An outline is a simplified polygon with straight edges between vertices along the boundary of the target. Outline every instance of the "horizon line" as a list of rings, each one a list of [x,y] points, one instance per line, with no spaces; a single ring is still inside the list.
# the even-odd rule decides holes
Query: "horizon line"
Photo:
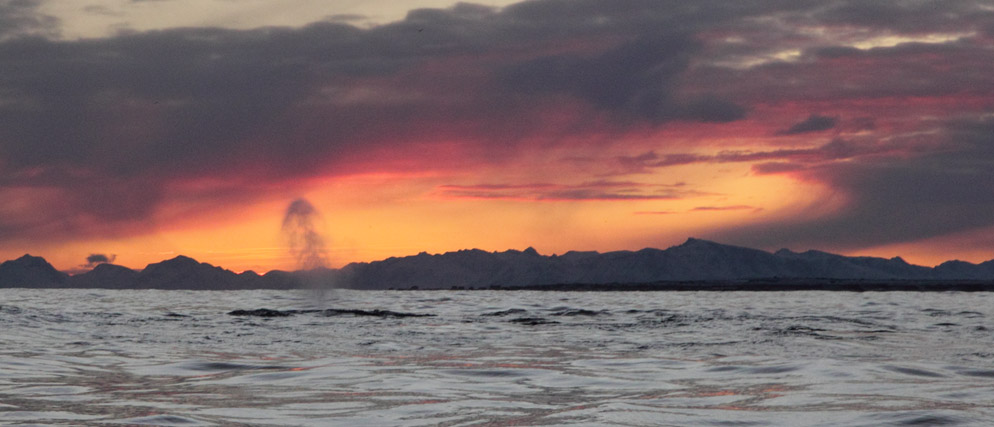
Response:
[[[340,270],[350,265],[357,264],[369,264],[394,259],[414,257],[425,255],[434,256],[440,256],[453,253],[476,251],[493,254],[498,254],[512,252],[525,253],[531,250],[538,256],[547,257],[563,256],[570,253],[590,253],[603,254],[621,252],[633,253],[645,250],[653,250],[664,251],[696,241],[705,242],[728,247],[734,247],[759,251],[773,255],[784,250],[794,253],[801,254],[813,251],[849,258],[874,258],[886,260],[900,260],[910,265],[928,268],[934,268],[945,263],[960,262],[975,265],[994,260],[994,258],[974,263],[957,259],[948,259],[934,265],[928,265],[909,263],[900,255],[888,258],[880,256],[847,255],[816,249],[809,249],[802,251],[797,251],[787,248],[783,248],[773,251],[746,246],[722,243],[712,240],[693,237],[688,237],[683,243],[672,245],[664,249],[657,247],[644,247],[640,249],[627,249],[606,251],[602,252],[597,250],[571,250],[561,253],[542,254],[531,245],[524,249],[509,248],[502,251],[496,250],[490,251],[478,248],[465,248],[441,252],[420,251],[416,254],[400,255],[394,255],[379,259],[368,261],[353,261],[345,263],[338,267],[323,265],[309,269],[305,268],[286,269],[274,268],[262,272],[251,268],[239,271],[229,269],[220,264],[215,264],[199,260],[195,257],[176,252],[175,256],[151,263],[139,268],[135,268],[111,262],[99,262],[88,268],[82,265],[75,268],[65,269],[53,268],[62,273],[73,276],[87,273],[100,265],[107,264],[125,268],[138,272],[144,271],[148,267],[181,258],[186,258],[201,264],[205,264],[238,274],[251,272],[262,275],[272,272],[285,272],[290,273],[323,269],[330,270]],[[3,261],[4,263],[27,257],[40,258],[51,265],[47,258],[26,253],[20,257]]]

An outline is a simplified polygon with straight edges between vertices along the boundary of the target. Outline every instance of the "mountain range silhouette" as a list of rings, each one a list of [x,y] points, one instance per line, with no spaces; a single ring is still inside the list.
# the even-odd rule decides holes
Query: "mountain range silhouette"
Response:
[[[664,250],[648,248],[637,251],[593,252],[572,251],[559,255],[542,255],[533,249],[491,252],[475,249],[430,255],[426,253],[366,263],[351,263],[339,269],[322,268],[290,272],[275,270],[262,275],[249,271],[238,273],[182,256],[151,264],[140,270],[104,263],[85,273],[71,275],[57,270],[43,258],[27,255],[0,264],[0,288],[187,289],[192,290],[281,289],[324,287],[363,289],[481,289],[501,288],[610,290],[614,289],[745,290],[795,290],[799,289],[884,290],[891,289],[870,286],[853,288],[851,284],[903,284],[901,290],[994,290],[994,260],[976,264],[960,261],[949,261],[934,267],[912,265],[899,258],[853,257],[812,250],[798,253],[786,249],[770,252],[691,238],[682,244]]]

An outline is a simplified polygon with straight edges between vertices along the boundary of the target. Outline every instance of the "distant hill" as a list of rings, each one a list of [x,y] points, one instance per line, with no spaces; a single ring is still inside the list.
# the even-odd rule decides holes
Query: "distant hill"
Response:
[[[26,254],[18,259],[6,261],[0,264],[0,287],[19,287],[46,288],[63,287],[68,279],[68,275],[57,270],[44,259]]]
[[[774,253],[691,238],[684,243],[664,250],[647,248],[638,251],[594,252],[570,252],[560,255],[544,256],[531,248],[521,251],[488,252],[476,249],[431,255],[427,253],[366,263],[352,263],[342,268],[292,272],[272,271],[264,275],[249,271],[240,274],[183,256],[152,264],[139,271],[111,264],[102,264],[88,272],[71,276],[58,271],[42,258],[28,255],[0,264],[0,287],[229,290],[238,289],[282,289],[331,286],[360,289],[426,289],[518,287],[553,285],[633,284],[663,282],[718,282],[762,280],[785,284],[792,280],[895,281],[957,281],[994,282],[994,260],[976,264],[959,261],[949,261],[933,268],[909,264],[900,258],[851,257],[812,250],[800,253],[782,249]]]

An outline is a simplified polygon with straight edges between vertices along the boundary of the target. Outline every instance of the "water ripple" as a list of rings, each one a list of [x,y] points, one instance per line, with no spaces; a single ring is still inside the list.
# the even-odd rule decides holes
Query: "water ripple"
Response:
[[[9,424],[120,425],[736,425],[982,425],[994,416],[989,326],[994,298],[985,294],[930,294],[928,301],[913,293],[694,293],[370,292],[337,291],[325,297],[338,308],[315,307],[311,295],[272,291],[216,292],[163,291],[1,290],[0,419]]]

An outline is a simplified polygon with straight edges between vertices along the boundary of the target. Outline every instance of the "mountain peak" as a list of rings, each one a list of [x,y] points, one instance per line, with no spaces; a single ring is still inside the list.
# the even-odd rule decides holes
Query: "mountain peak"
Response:
[[[174,258],[167,260],[161,262],[163,263],[194,263],[199,264],[198,261],[190,257],[183,255],[178,255]]]
[[[707,243],[707,241],[706,241],[692,237],[688,237],[685,242],[677,246],[680,247],[695,246]]]
[[[728,245],[723,244],[707,240],[691,237],[689,237],[685,242],[675,247],[678,248],[714,248],[727,247]]]
[[[188,272],[212,270],[224,270],[207,263],[202,263],[190,257],[182,255],[179,255],[173,258],[155,263],[148,264],[145,268],[140,271],[142,275],[156,275],[165,272],[176,272],[183,271]]]
[[[144,288],[173,289],[233,289],[238,287],[238,275],[228,270],[205,263],[201,263],[190,257],[180,255],[171,259],[149,265],[139,273],[136,279],[137,287]],[[243,276],[247,278],[252,276]]]
[[[539,253],[533,247],[529,246],[529,247],[525,249],[522,253],[527,255],[534,256],[539,256]]]
[[[194,268],[200,266],[200,262],[190,257],[183,255],[179,255],[175,257],[155,263],[148,264],[142,271],[166,268],[172,269],[179,268]]]
[[[40,271],[53,272],[57,271],[47,260],[41,257],[33,256],[29,254],[26,254],[14,260],[3,262],[11,267],[16,266],[20,268],[26,268]]]
[[[24,255],[10,262],[22,265],[39,266],[51,266],[44,258],[30,255],[31,254],[24,254]]]

